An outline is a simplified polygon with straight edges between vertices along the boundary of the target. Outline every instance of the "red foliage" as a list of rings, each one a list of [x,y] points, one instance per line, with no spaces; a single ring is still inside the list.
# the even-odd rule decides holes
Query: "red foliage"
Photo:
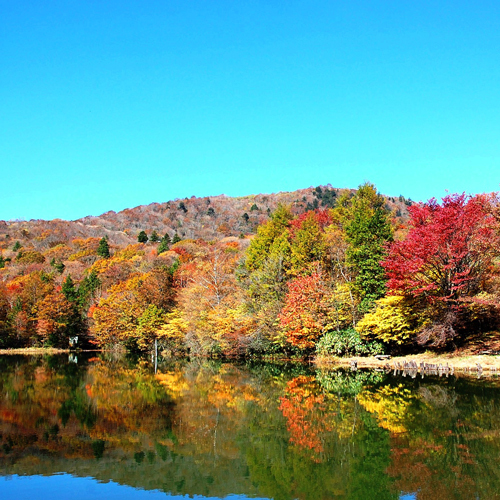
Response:
[[[314,274],[297,278],[287,284],[289,289],[285,304],[279,316],[280,325],[285,331],[288,342],[302,349],[313,347],[315,341],[322,333],[325,316],[324,299],[326,291],[322,275],[321,273],[314,273]]]
[[[500,254],[500,237],[499,226],[492,209],[499,202],[495,196],[479,195],[472,197],[460,193],[444,197],[440,205],[434,198],[424,204],[415,205],[409,208],[411,217],[408,235],[404,241],[395,242],[390,245],[388,257],[382,264],[388,275],[388,287],[392,293],[426,297],[431,300],[454,301],[471,296],[480,291],[489,274],[493,259]]]
[[[290,226],[292,234],[294,234],[296,230],[301,228],[304,221],[313,213],[316,221],[321,230],[323,230],[328,226],[332,224],[332,219],[329,210],[318,209],[314,211],[308,211],[303,213],[294,219],[290,221]]]
[[[326,411],[325,398],[324,394],[316,394],[317,388],[314,383],[314,377],[300,376],[288,382],[285,395],[280,400],[279,410],[281,411],[287,422],[287,429],[290,435],[289,442],[301,448],[310,450],[314,453],[313,458],[315,461],[319,461],[319,454],[323,453],[322,435],[327,432],[331,432],[332,426],[329,421],[332,414]]]

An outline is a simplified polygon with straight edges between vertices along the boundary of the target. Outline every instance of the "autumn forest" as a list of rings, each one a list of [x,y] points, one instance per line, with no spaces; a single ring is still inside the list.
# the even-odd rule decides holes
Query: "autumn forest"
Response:
[[[43,346],[93,348],[123,348],[133,351],[149,351],[156,342],[163,353],[235,357],[268,356],[282,357],[367,355],[417,352],[424,349],[451,350],[498,329],[500,296],[500,199],[497,194],[455,194],[418,204],[401,196],[392,198],[379,194],[375,186],[367,182],[356,189],[336,189],[329,185],[286,193],[241,197],[188,198],[70,221],[0,221],[0,348]]]

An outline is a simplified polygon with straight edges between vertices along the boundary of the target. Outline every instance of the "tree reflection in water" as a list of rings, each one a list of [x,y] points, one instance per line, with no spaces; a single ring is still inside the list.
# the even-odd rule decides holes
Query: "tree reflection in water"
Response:
[[[78,363],[68,362],[66,357],[0,357],[0,464],[2,475],[30,475],[63,472],[150,490],[154,489],[177,494],[222,497],[233,494],[279,499],[375,498],[379,499],[500,498],[500,431],[499,384],[495,381],[449,378],[406,379],[369,371],[354,372],[313,370],[301,364],[231,363],[203,360],[182,360],[163,363],[156,375],[147,361],[101,356],[89,359],[79,356]]]

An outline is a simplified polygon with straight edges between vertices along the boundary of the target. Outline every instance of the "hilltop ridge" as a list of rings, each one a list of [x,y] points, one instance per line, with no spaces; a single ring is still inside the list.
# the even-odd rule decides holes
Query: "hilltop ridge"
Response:
[[[34,219],[27,221],[0,221],[0,249],[7,249],[12,242],[19,241],[24,245],[28,244],[36,250],[41,251],[76,238],[100,238],[106,236],[112,244],[123,245],[136,242],[138,233],[143,230],[149,235],[154,229],[159,235],[169,234],[172,238],[176,233],[183,239],[192,239],[217,240],[230,236],[250,235],[255,233],[257,227],[268,219],[269,215],[281,204],[291,205],[293,213],[297,215],[312,209],[333,207],[338,196],[343,192],[355,192],[355,189],[335,188],[329,184],[324,186],[311,187],[289,192],[283,192],[232,197],[224,195],[201,197],[179,198],[161,203],[157,202],[125,209],[117,212],[111,210],[97,216],[90,215],[73,221],[58,219],[48,220]],[[396,198],[386,196],[387,207],[394,212],[395,216],[405,218],[407,214],[406,208],[412,202],[401,196]]]

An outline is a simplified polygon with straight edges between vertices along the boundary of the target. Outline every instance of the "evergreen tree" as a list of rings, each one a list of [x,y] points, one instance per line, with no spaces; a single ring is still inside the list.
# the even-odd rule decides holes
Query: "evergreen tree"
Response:
[[[162,241],[165,241],[167,245],[170,245],[171,241],[172,242],[170,237],[168,233],[166,233],[162,239]]]
[[[0,269],[4,268],[5,266],[5,261],[2,255],[0,255]]]
[[[248,223],[249,221],[249,215],[245,212],[242,217],[244,219],[245,223]]]
[[[66,329],[66,336],[71,337],[79,334],[83,329],[83,320],[80,308],[79,294],[70,275],[69,274],[64,282],[63,282],[61,290],[66,299],[71,305],[71,311],[68,317],[68,323]]]
[[[338,212],[341,216],[347,241],[349,245],[346,256],[348,264],[355,272],[354,290],[361,299],[360,312],[366,312],[373,305],[374,301],[384,296],[386,292],[386,274],[380,263],[386,255],[386,243],[393,240],[393,232],[389,217],[389,212],[384,208],[385,202],[384,197],[377,193],[374,185],[367,183],[359,187],[357,192],[352,198],[339,200]]]
[[[153,230],[152,235],[151,233],[150,241],[154,243],[159,242],[161,239],[156,231],[157,230]]]
[[[90,304],[91,300],[95,298],[96,293],[101,285],[101,282],[97,275],[96,271],[93,270],[82,280],[78,289],[78,298],[81,309],[87,309]]]
[[[173,239],[172,238],[172,243],[175,244],[181,241],[181,239],[177,233],[175,233]]]
[[[106,237],[104,237],[100,240],[99,245],[97,251],[97,255],[104,258],[110,258],[109,245]]]
[[[71,277],[71,275],[68,275],[65,281],[63,282],[62,287],[62,292],[66,298],[69,302],[75,302],[78,298],[78,294],[73,281]]]
[[[12,249],[12,250],[16,252],[17,251],[21,248],[22,248],[22,246],[19,241],[16,241]]]
[[[59,274],[62,274],[64,272],[65,268],[66,267],[62,261],[59,261],[58,263],[57,261],[53,267],[57,270]]]
[[[147,242],[149,239],[145,231],[141,231],[138,236],[138,242],[143,243],[147,243]]]
[[[165,238],[163,238],[160,243],[157,250],[158,255],[159,255],[164,252],[169,250],[169,244]]]

